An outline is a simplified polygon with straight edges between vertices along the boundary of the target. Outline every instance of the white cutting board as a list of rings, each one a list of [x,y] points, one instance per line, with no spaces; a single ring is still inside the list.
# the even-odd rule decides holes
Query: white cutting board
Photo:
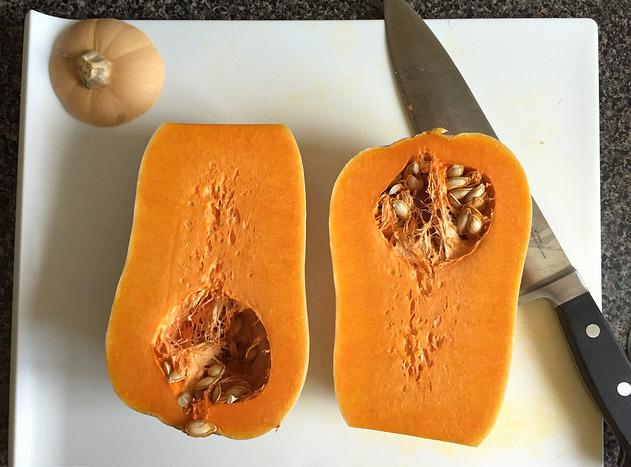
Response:
[[[151,37],[166,63],[166,82],[158,103],[144,116],[121,127],[106,129],[85,125],[68,116],[52,92],[46,65],[53,40],[68,22],[31,11],[26,26],[14,308],[11,441],[13,464],[20,466],[65,465],[426,465],[602,465],[601,420],[575,371],[549,304],[542,301],[519,308],[515,352],[505,403],[493,432],[478,449],[345,426],[333,393],[334,294],[328,246],[328,202],[334,180],[346,161],[366,147],[384,145],[409,135],[411,131],[397,95],[387,57],[383,21],[209,22],[133,22]],[[310,366],[303,394],[278,431],[246,442],[221,438],[193,439],[123,405],[111,388],[105,366],[104,337],[112,299],[126,253],[139,161],[150,136],[162,121],[210,123],[286,123],[293,131],[304,157],[308,202],[307,288],[312,345]],[[570,257],[600,304],[600,267],[597,30],[590,20],[488,20],[428,21],[461,69],[501,139],[520,157],[531,180],[532,191]]]

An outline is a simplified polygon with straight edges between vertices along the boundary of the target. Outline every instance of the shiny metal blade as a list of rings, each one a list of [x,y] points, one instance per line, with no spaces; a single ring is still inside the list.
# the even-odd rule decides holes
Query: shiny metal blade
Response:
[[[452,133],[479,132],[495,137],[493,130],[465,81],[450,57],[431,30],[410,5],[403,0],[384,0],[384,11],[386,34],[389,54],[401,95],[417,131],[420,132],[441,127]]]
[[[388,49],[395,76],[403,99],[417,133],[441,127],[452,133],[477,132],[497,137],[474,96],[458,69],[431,30],[410,5],[403,0],[384,0],[385,25]],[[533,214],[531,234],[520,292],[520,303],[544,296],[561,303],[586,291],[585,287],[561,247],[553,232],[533,199]]]
[[[549,297],[556,303],[564,303],[588,290],[585,286],[567,257],[548,223],[533,198],[532,205],[532,224],[529,243],[527,251],[525,265],[520,288],[520,295],[519,302],[524,303],[540,297]]]

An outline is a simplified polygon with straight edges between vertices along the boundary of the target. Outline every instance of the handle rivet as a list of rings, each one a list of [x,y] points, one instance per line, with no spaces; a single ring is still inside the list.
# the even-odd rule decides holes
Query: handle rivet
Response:
[[[589,324],[586,328],[586,332],[587,336],[591,338],[595,338],[599,336],[600,332],[600,328],[598,325],[594,324]]]
[[[617,390],[620,395],[625,397],[631,395],[631,384],[625,381],[622,382],[617,385]]]

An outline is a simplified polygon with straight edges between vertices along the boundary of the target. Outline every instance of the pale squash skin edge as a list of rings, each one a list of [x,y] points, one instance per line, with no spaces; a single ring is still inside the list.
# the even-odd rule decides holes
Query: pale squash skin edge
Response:
[[[451,136],[430,132],[385,147],[366,150],[350,161],[339,176],[333,191],[330,212],[330,235],[337,306],[334,360],[335,390],[342,414],[349,426],[374,429],[476,446],[484,440],[493,426],[502,404],[510,367],[517,300],[531,223],[531,201],[526,176],[518,161],[506,147],[490,137],[474,134]],[[376,226],[373,210],[380,194],[406,165],[411,155],[427,149],[445,164],[462,164],[482,170],[492,182],[496,192],[494,217],[485,237],[470,254],[436,269],[430,297],[421,293],[414,268],[391,247]]]
[[[194,416],[179,405],[173,391],[178,383],[166,383],[164,373],[153,354],[152,341],[163,316],[197,287],[203,287],[208,276],[219,277],[226,295],[252,308],[266,327],[271,353],[271,369],[268,381],[262,392],[250,400],[213,406],[207,415],[224,436],[240,440],[259,436],[278,426],[297,400],[306,377],[309,342],[304,279],[306,210],[303,169],[298,149],[289,129],[281,125],[200,125],[164,124],[157,130],[147,147],[140,169],[133,224],[128,253],[114,301],[106,338],[107,365],[113,387],[123,401],[137,411],[156,416],[166,424],[182,429]],[[218,191],[234,194],[228,204],[240,213],[239,222],[212,224],[204,214],[210,194],[204,187],[219,186]],[[216,241],[205,248],[209,237]]]

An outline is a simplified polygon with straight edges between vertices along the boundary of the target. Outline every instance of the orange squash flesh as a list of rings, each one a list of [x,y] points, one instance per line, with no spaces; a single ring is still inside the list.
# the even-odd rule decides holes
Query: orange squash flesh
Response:
[[[305,245],[305,188],[300,154],[290,130],[283,125],[209,125],[163,124],[154,134],[146,149],[139,172],[133,224],[127,257],[114,300],[106,338],[107,365],[113,387],[123,401],[137,411],[156,416],[165,423],[182,430],[193,419],[207,420],[217,427],[217,433],[236,439],[255,437],[277,427],[296,401],[304,382],[308,360],[308,331],[304,277]],[[267,379],[251,398],[228,403],[198,402],[184,408],[178,402],[178,397],[192,381],[167,382],[161,355],[156,350],[158,335],[178,312],[177,328],[191,316],[187,308],[196,297],[213,296],[234,300],[255,313],[266,332],[270,365]],[[209,309],[200,309],[196,319],[209,319]]]
[[[502,403],[510,367],[516,306],[531,224],[531,200],[526,176],[515,156],[497,140],[480,134],[445,135],[435,130],[384,147],[365,150],[349,162],[336,181],[330,206],[330,236],[337,303],[334,360],[335,390],[342,414],[350,426],[398,433],[474,446],[479,445],[493,427]],[[377,227],[374,213],[377,200],[415,155],[432,157],[439,172],[454,163],[475,168],[484,174],[494,189],[494,206],[491,221],[483,237],[470,252],[451,261],[440,262],[430,269],[419,268],[398,253]]]

